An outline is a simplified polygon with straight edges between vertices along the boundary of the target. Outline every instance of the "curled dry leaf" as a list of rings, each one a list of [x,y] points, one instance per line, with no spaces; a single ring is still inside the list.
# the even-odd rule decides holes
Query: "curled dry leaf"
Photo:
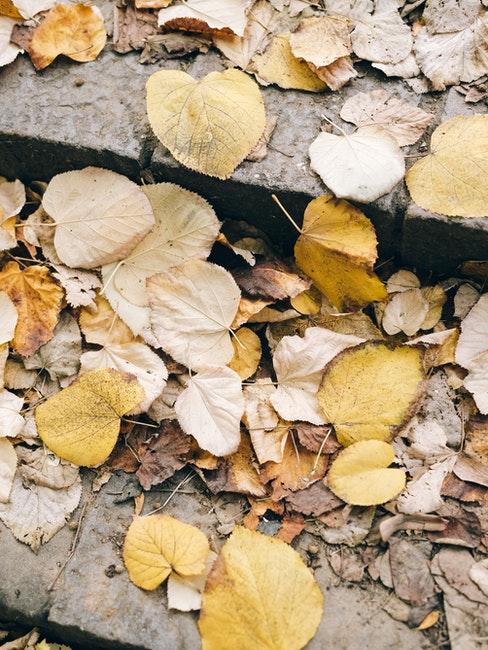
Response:
[[[168,272],[151,277],[146,284],[151,310],[151,320],[154,333],[160,345],[177,361],[194,370],[209,365],[227,364],[233,356],[233,348],[230,337],[230,327],[236,314],[241,293],[230,273],[221,267],[204,261],[192,260]]]
[[[405,164],[403,155],[395,139],[379,126],[363,126],[353,133],[337,135],[325,132],[320,133],[309,148],[311,167],[338,198],[344,198],[369,203],[389,192],[405,175]]]
[[[349,57],[342,57],[327,66],[319,68],[315,67],[312,63],[308,65],[326,85],[333,91],[339,90],[353,78],[357,77],[358,75]]]
[[[138,450],[141,465],[137,470],[136,474],[143,488],[147,491],[153,486],[161,483],[169,478],[186,464],[186,459],[190,451],[192,441],[190,437],[184,434],[177,422],[171,420],[164,423],[157,436],[152,438]]]
[[[295,245],[295,256],[297,264],[304,273],[311,277],[314,283],[337,308],[341,309],[352,304],[363,306],[374,300],[382,300],[387,296],[383,285],[373,272],[373,265],[377,257],[376,236],[371,222],[361,211],[347,202],[336,199],[329,195],[323,195],[310,202],[305,211],[301,233]]]
[[[6,503],[8,502],[17,466],[17,456],[13,444],[8,440],[4,438],[0,438],[0,503]]]
[[[382,88],[368,92],[359,93],[347,100],[341,110],[340,115],[343,120],[354,123],[357,127],[372,125],[380,126],[396,140],[399,146],[403,146],[415,143],[419,139],[426,128],[432,121],[434,116],[398,98],[394,97]]]
[[[432,134],[430,154],[414,163],[406,175],[406,182],[413,200],[422,208],[449,216],[477,217],[488,216],[488,190],[483,171],[488,166],[488,115],[474,115],[472,116],[457,116],[440,125]]]
[[[247,22],[247,12],[252,4],[252,0],[226,0],[224,5],[218,0],[188,0],[159,11],[158,21],[160,26],[164,26],[170,29],[181,29],[198,32],[214,31],[234,34],[238,36],[243,36]]]
[[[194,526],[184,523],[170,516],[163,515],[137,516],[128,529],[124,543],[123,556],[130,580],[138,587],[148,590],[154,590],[164,582],[173,571],[181,576],[197,576],[204,572],[209,549],[208,541],[203,533]]]
[[[80,3],[71,5],[60,4],[52,8],[39,26],[35,28],[29,48],[29,54],[34,65],[37,70],[45,68],[60,55],[64,55],[78,62],[85,62],[95,60],[104,47],[107,37],[102,14],[97,7]]]
[[[310,287],[310,281],[302,278],[292,271],[287,265],[282,262],[262,262],[250,268],[242,269],[238,269],[233,272],[233,276],[240,288],[244,291],[252,296],[258,296],[262,298],[270,298],[274,300],[281,300],[296,296]]]
[[[367,343],[352,349],[346,350],[330,362],[326,368],[318,394],[319,405],[324,415],[325,421],[334,425],[338,441],[345,445],[371,438],[386,441],[390,440],[395,431],[408,419],[417,404],[423,389],[424,372],[422,363],[423,353],[416,347],[389,347],[380,343]]]
[[[283,459],[285,447],[290,431],[291,424],[278,418],[277,424],[272,428],[267,429],[262,426],[249,429],[252,445],[259,463],[262,464],[271,461],[279,464]],[[276,413],[270,409],[276,418]]]
[[[154,216],[150,201],[136,184],[124,176],[102,168],[88,167],[84,169],[57,174],[50,182],[43,197],[43,208],[56,224],[54,243],[58,255],[62,262],[70,267],[93,268],[122,259],[135,247],[154,225]]]
[[[456,461],[456,457],[452,455],[449,458],[433,464],[421,474],[408,483],[405,490],[397,499],[397,507],[399,512],[407,514],[424,513],[436,512],[442,504],[441,490],[444,479],[451,471]]]
[[[106,460],[114,447],[119,433],[121,417],[135,408],[144,399],[144,392],[136,378],[110,369],[93,370],[83,375],[74,383],[38,406],[35,412],[36,424],[40,436],[48,448],[61,457],[77,465],[94,466]]]
[[[224,546],[208,578],[203,597],[199,626],[203,644],[209,650],[226,647],[230,650],[252,650],[258,647],[267,648],[286,648],[290,650],[301,650],[314,635],[322,615],[323,597],[310,569],[306,567],[298,553],[284,542],[241,527],[236,527]]]
[[[243,418],[243,422],[248,428],[252,436],[253,432],[258,430],[269,431],[275,428],[278,423],[278,417],[271,405],[270,400],[275,393],[276,389],[271,380],[258,378],[255,382],[244,387],[245,406],[245,412]]]
[[[365,506],[380,504],[384,503],[396,497],[401,492],[405,485],[406,476],[404,470],[388,468],[395,458],[392,446],[380,440],[363,440],[353,444],[341,452],[333,462],[328,474],[327,482],[331,490],[340,498],[350,504]]]
[[[264,130],[266,121],[264,104],[258,86],[244,73],[234,68],[223,72],[212,72],[198,82],[183,71],[157,71],[147,81],[147,106],[149,121],[156,136],[178,161],[193,170],[222,179],[228,178],[258,142]]]
[[[105,297],[97,293],[93,307],[85,308],[80,311],[79,322],[81,330],[87,342],[98,344],[103,346],[120,345],[134,341],[134,336],[129,328],[116,314]]]
[[[224,456],[235,452],[239,446],[240,436],[240,421],[244,411],[244,402],[240,376],[233,370],[226,367],[209,367],[190,378],[187,388],[181,393],[175,403],[175,410],[182,429],[197,440],[199,446],[217,456]]]
[[[403,332],[409,336],[416,334],[421,327],[425,320],[429,309],[429,303],[424,297],[420,289],[411,289],[394,294],[387,304],[383,313],[382,326],[386,333],[392,335]]]
[[[13,339],[18,319],[18,314],[14,304],[7,293],[3,291],[0,291],[0,346],[11,341]]]
[[[259,365],[262,354],[261,342],[258,336],[249,328],[243,327],[236,331],[232,339],[234,354],[228,365],[233,370],[239,375],[243,381],[254,375]]]
[[[52,337],[59,316],[63,294],[62,290],[52,278],[47,267],[34,265],[22,270],[17,262],[13,261],[6,264],[0,272],[0,285],[14,304],[18,314],[18,318],[12,343],[16,351],[23,356],[29,356],[35,352]]]

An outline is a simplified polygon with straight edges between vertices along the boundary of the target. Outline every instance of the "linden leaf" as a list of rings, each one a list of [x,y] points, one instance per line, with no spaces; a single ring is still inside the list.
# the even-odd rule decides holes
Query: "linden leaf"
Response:
[[[95,297],[95,303],[93,307],[81,309],[79,317],[79,323],[81,330],[85,337],[86,342],[98,344],[103,346],[110,345],[120,345],[134,341],[134,336],[129,328],[117,315],[113,310],[105,297],[99,294]]]
[[[283,541],[237,526],[224,546],[208,578],[203,596],[199,625],[203,646],[207,650],[248,650],[285,648],[289,650],[301,650],[314,635],[322,617],[323,597],[312,573],[295,550]]]
[[[180,29],[198,32],[216,31],[226,33],[233,33],[239,36],[243,36],[247,21],[247,11],[253,0],[226,0],[224,4],[219,0],[186,0],[182,3],[163,9],[159,13],[158,24],[169,29]]]
[[[422,364],[423,354],[417,347],[398,347],[392,348],[380,343],[367,343],[353,349],[344,351],[329,363],[326,368],[318,395],[318,400],[326,422],[334,425],[338,439],[344,445],[349,445],[359,440],[374,439],[389,441],[397,428],[408,419],[420,396],[423,388],[424,373]]]
[[[8,501],[14,478],[17,465],[17,456],[13,444],[8,440],[4,438],[0,438],[0,503],[7,503]]]
[[[365,340],[360,338],[336,333],[320,327],[311,327],[306,330],[303,338],[299,336],[284,336],[276,347],[273,358],[273,363],[278,383],[277,391],[271,396],[271,403],[281,417],[287,420],[303,420],[317,425],[325,423],[323,415],[318,408],[317,393],[326,364],[345,348],[357,345]]]
[[[47,268],[42,266],[31,266],[22,270],[17,262],[13,261],[6,264],[0,272],[0,285],[16,307],[18,318],[12,343],[16,351],[23,356],[29,356],[38,350],[40,346],[52,338],[60,311],[63,291],[52,278]]]
[[[352,505],[368,506],[382,504],[398,496],[405,486],[407,476],[403,470],[388,468],[395,458],[392,446],[379,440],[364,440],[355,443],[341,452],[333,462],[328,474],[327,483],[334,494],[346,502]]]
[[[200,196],[171,183],[162,183],[144,186],[142,190],[150,201],[155,216],[156,224],[149,234],[131,251],[130,255],[119,262],[113,274],[112,281],[121,295],[132,303],[139,306],[147,306],[146,279],[155,274],[164,272],[185,262],[190,259],[206,259],[218,234],[220,223],[210,205]]]
[[[137,185],[124,176],[102,168],[88,167],[84,169],[57,174],[50,182],[43,197],[43,207],[56,224],[54,243],[58,256],[63,263],[70,267],[93,268],[119,260],[127,255],[143,238],[154,225],[153,211],[149,200]]]
[[[208,365],[228,364],[234,354],[229,332],[239,304],[240,292],[234,280],[228,271],[214,264],[198,260],[192,260],[166,273],[151,277],[146,284],[151,310],[151,321],[154,333],[161,347],[177,361],[184,364],[193,370]]]
[[[23,51],[16,45],[10,42],[13,29],[17,21],[16,19],[8,16],[0,15],[0,67],[8,64],[15,60],[18,54]]]
[[[194,526],[182,522],[170,516],[164,515],[137,516],[127,530],[123,551],[123,559],[131,580],[136,586],[148,590],[154,590],[164,582],[173,571],[180,576],[196,576],[204,573],[206,560],[209,553],[209,544],[204,534]]]
[[[338,59],[349,55],[352,51],[350,35],[349,22],[346,18],[339,16],[317,16],[303,19],[297,29],[290,35],[290,44],[293,55],[298,58],[302,59],[318,68],[330,65]]]
[[[406,58],[411,52],[413,43],[410,26],[403,21],[397,9],[398,4],[393,3],[393,7],[388,2],[386,7],[377,8],[373,15],[367,15],[357,22],[356,26],[351,35],[352,46],[355,54],[359,57],[366,60],[381,63],[398,63]]]
[[[29,47],[29,54],[33,64],[37,70],[45,68],[60,55],[64,55],[78,62],[85,62],[95,60],[104,47],[107,37],[102,14],[98,8],[80,3],[72,5],[59,4],[51,9],[44,19],[34,31]]]
[[[338,198],[346,198],[365,203],[371,202],[391,191],[396,184],[402,179],[405,173],[405,164],[403,155],[395,139],[379,126],[363,126],[353,133],[340,135],[324,132],[320,133],[309,148],[311,167]]]
[[[488,115],[475,115],[471,116],[457,116],[440,125],[432,134],[431,143],[431,153],[414,163],[406,175],[406,183],[413,200],[422,208],[449,216],[477,217],[488,216],[488,185],[485,177],[488,166]]]
[[[76,382],[48,399],[36,409],[35,416],[38,432],[47,447],[59,456],[77,465],[94,466],[104,461],[109,456],[115,445],[119,432],[121,417],[135,408],[144,399],[144,391],[134,377],[107,368],[89,372],[81,376]]]
[[[174,572],[169,576],[167,585],[168,605],[168,609],[176,609],[180,611],[186,611],[199,610],[201,606],[202,595],[208,575],[217,557],[216,553],[209,551],[204,572],[196,576],[187,576],[183,577]]]
[[[147,108],[149,121],[156,136],[178,161],[193,170],[222,179],[228,178],[256,145],[265,129],[266,120],[264,104],[258,86],[244,73],[233,68],[222,72],[212,72],[198,82],[185,72],[173,70],[156,72],[147,80]]]
[[[377,257],[376,246],[376,236],[371,222],[361,211],[347,202],[336,199],[329,195],[323,195],[310,202],[305,211],[301,234],[295,245],[295,257],[298,266],[312,279],[314,283],[338,309],[353,304],[364,306],[370,302],[383,300],[386,296],[385,287],[373,272],[373,265]]]
[[[147,337],[150,336],[150,311],[149,307],[140,307],[126,300],[111,281],[111,277],[116,269],[117,264],[113,263],[112,265],[104,266],[101,271],[104,285],[104,294],[111,308],[116,314],[128,327],[135,336],[141,336],[155,347],[160,347],[153,342],[149,341]]]
[[[390,276],[386,286],[388,294],[392,293],[403,292],[412,289],[420,288],[421,286],[419,278],[412,272],[404,269],[401,269]]]
[[[232,339],[232,343],[234,350],[234,354],[228,365],[233,370],[239,375],[242,380],[246,380],[256,372],[260,362],[262,353],[261,342],[258,336],[250,328],[242,327],[237,331]]]
[[[180,425],[185,432],[196,439],[200,447],[217,456],[224,456],[235,452],[239,446],[240,438],[240,421],[244,411],[244,398],[242,392],[241,379],[235,371],[226,367],[209,367],[190,378],[187,388],[179,395],[174,406]]]
[[[6,292],[0,290],[0,346],[11,341],[14,336],[15,331],[18,319],[18,314],[14,304]]]

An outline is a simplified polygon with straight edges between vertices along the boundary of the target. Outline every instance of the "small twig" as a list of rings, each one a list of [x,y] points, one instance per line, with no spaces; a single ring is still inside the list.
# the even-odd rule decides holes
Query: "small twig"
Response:
[[[159,507],[143,516],[148,516],[153,514],[163,509],[175,495],[178,491],[180,487],[191,481],[196,474],[191,470],[189,474],[173,489],[171,493],[163,504]]]
[[[275,194],[271,195],[273,201],[277,204],[291,223],[296,230],[301,234],[303,232],[301,228],[300,228],[292,217],[283,205]]]

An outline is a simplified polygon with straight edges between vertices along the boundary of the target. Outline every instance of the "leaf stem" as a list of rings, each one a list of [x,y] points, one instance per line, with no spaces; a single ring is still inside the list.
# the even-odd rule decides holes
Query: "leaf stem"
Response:
[[[299,227],[295,221],[283,205],[275,194],[271,194],[272,198],[275,203],[279,206],[282,211],[291,223],[298,233],[302,234],[303,230]]]

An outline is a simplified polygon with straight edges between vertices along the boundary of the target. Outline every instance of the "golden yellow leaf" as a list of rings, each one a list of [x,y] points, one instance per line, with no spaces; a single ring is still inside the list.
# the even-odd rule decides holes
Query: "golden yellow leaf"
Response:
[[[203,650],[301,650],[314,635],[321,619],[323,606],[323,597],[311,571],[305,565],[298,553],[285,542],[242,527],[236,527],[224,546],[208,578],[204,593],[199,623]]]
[[[241,297],[236,315],[231,325],[231,329],[236,329],[245,323],[249,321],[249,319],[263,310],[268,305],[272,303],[272,301],[259,298],[254,299],[245,296]]]
[[[35,417],[39,435],[48,448],[62,458],[80,466],[95,466],[107,459],[114,447],[119,433],[121,417],[135,408],[144,399],[144,392],[135,377],[108,368],[104,368],[81,375],[78,380],[37,407]]]
[[[7,16],[16,19],[22,19],[22,17],[18,10],[13,3],[12,0],[0,0],[0,15]]]
[[[155,72],[147,81],[147,108],[149,120],[154,133],[180,163],[198,172],[224,179],[229,177],[257,143],[264,131],[266,120],[264,104],[258,85],[244,73],[235,69],[230,69],[223,72],[212,72],[199,81],[184,72],[173,70]]]
[[[406,174],[406,182],[413,200],[422,208],[448,216],[477,217],[488,216],[488,185],[486,181],[486,172],[488,168],[488,115],[457,116],[440,125],[432,134],[431,143],[431,153],[417,161]]]
[[[438,621],[441,613],[437,610],[433,610],[429,614],[428,613],[416,629],[419,630],[424,630],[436,625]]]
[[[63,294],[63,290],[59,286],[52,278],[47,268],[40,266],[33,266],[22,270],[17,262],[13,261],[6,264],[0,274],[0,286],[8,295],[16,307],[18,314],[18,319],[12,344],[16,351],[23,356],[30,356],[42,345],[51,339],[59,316]]]
[[[266,84],[275,84],[285,89],[296,89],[317,92],[325,90],[327,86],[310,68],[307,63],[295,57],[292,52],[288,35],[280,35],[274,37],[270,45],[264,53],[255,56],[252,61],[257,78]]]
[[[95,299],[95,304],[94,308],[85,307],[81,309],[79,319],[79,325],[88,343],[95,343],[103,346],[112,345],[121,345],[137,340],[129,328],[119,317],[113,310],[106,298],[102,295],[98,294]]]
[[[339,442],[346,446],[358,441],[367,439],[390,440],[398,427],[409,418],[422,392],[424,375],[422,351],[416,347],[389,347],[382,343],[367,343],[351,349],[347,349],[336,357],[327,365],[318,395],[319,405],[327,422],[334,425]]]
[[[359,210],[346,201],[337,199],[329,195],[323,195],[310,202],[305,211],[301,234],[295,245],[295,256],[297,264],[314,282],[336,308],[341,309],[352,304],[362,306],[372,301],[378,301],[386,298],[386,290],[383,284],[373,272],[373,265],[377,257],[376,247],[377,241],[373,226],[367,217]]]
[[[291,306],[300,313],[306,315],[318,315],[321,309],[322,299],[320,292],[316,287],[312,286],[311,288],[302,292],[296,296],[290,299]]]
[[[35,30],[29,48],[29,54],[36,69],[42,69],[46,67],[61,54],[79,62],[86,62],[95,60],[105,45],[107,36],[102,15],[98,8],[79,3],[74,5],[57,5],[51,9],[40,25]]]
[[[404,471],[400,469],[388,468],[395,458],[394,452],[391,445],[378,440],[363,440],[352,445],[340,453],[334,461],[328,474],[327,483],[334,494],[348,503],[354,505],[366,506],[382,504],[396,497],[405,488],[406,476]]]
[[[209,545],[206,537],[200,530],[193,526],[166,515],[152,515],[148,516],[136,517],[128,529],[124,545],[123,554],[124,562],[132,582],[139,587],[148,590],[154,590],[166,580],[173,571],[180,576],[194,576],[202,574],[205,569],[205,564],[209,551]]]
[[[229,367],[238,373],[242,380],[246,380],[254,374],[258,368],[262,353],[261,342],[258,336],[250,328],[242,327],[237,331],[232,339],[232,343],[234,350],[234,356],[228,364]]]

